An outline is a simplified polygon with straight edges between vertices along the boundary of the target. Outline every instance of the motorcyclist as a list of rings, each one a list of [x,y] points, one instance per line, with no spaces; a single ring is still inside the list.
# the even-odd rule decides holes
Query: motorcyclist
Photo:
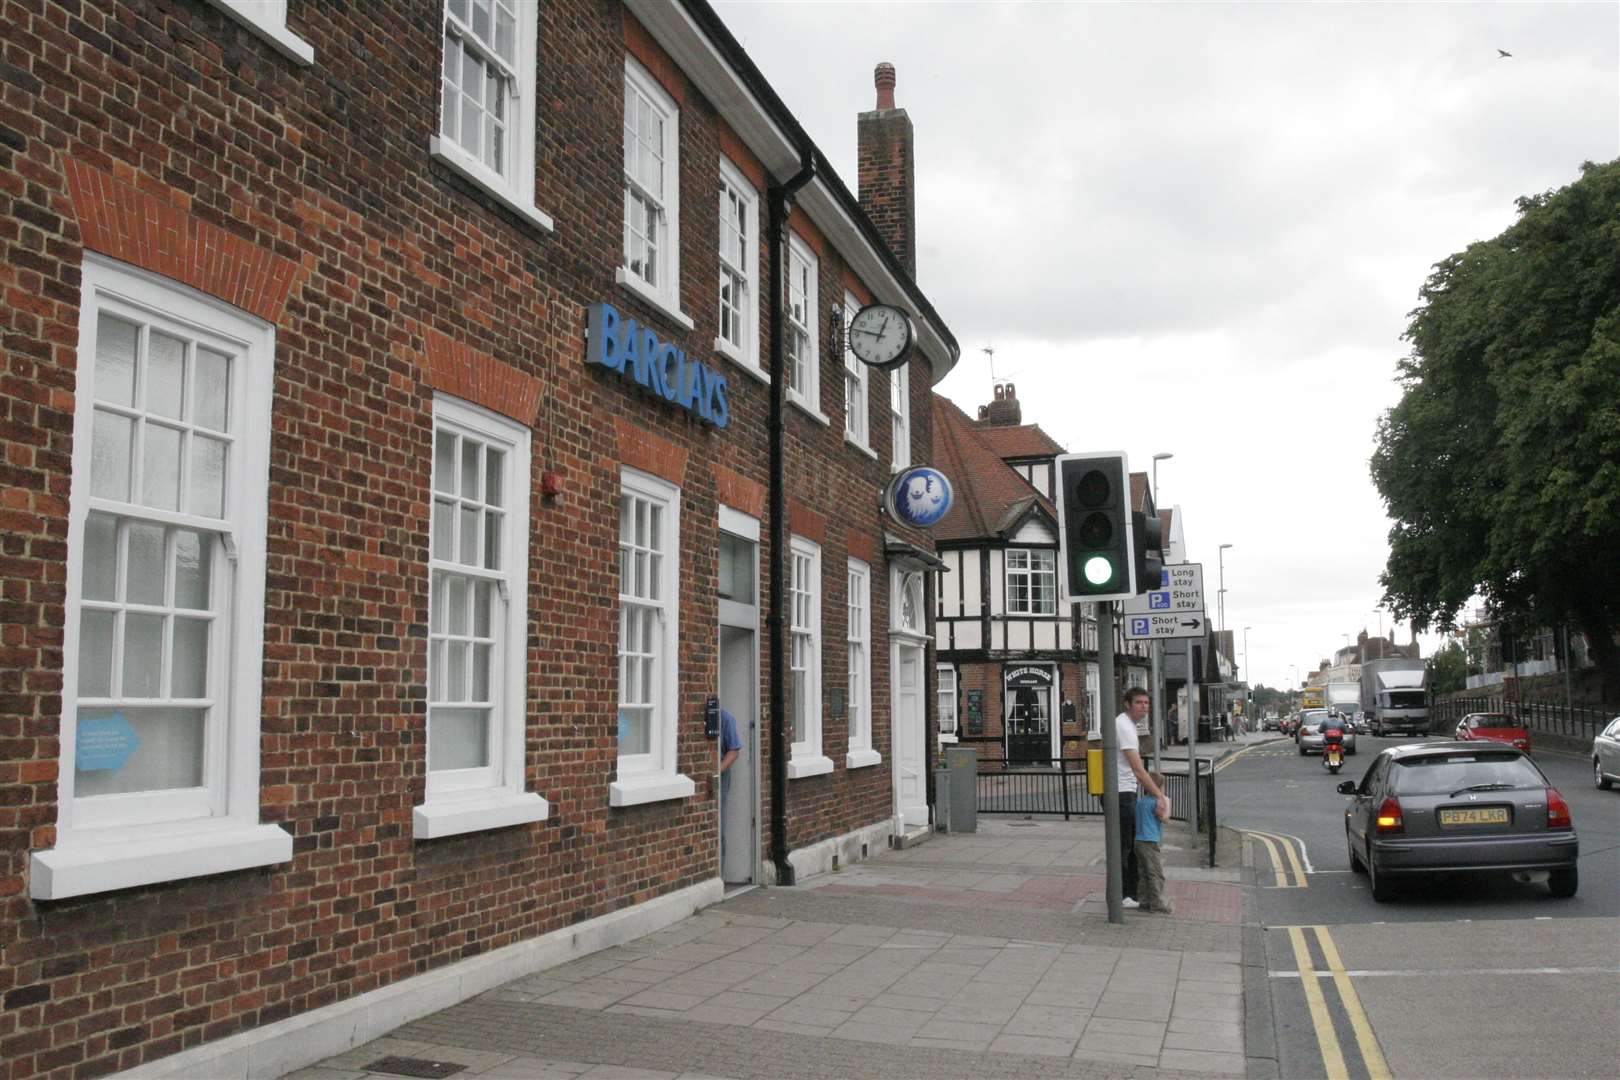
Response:
[[[1343,749],[1345,722],[1337,712],[1330,712],[1327,717],[1321,722],[1319,730],[1322,737],[1322,744],[1324,753],[1331,747],[1337,747],[1342,753]]]

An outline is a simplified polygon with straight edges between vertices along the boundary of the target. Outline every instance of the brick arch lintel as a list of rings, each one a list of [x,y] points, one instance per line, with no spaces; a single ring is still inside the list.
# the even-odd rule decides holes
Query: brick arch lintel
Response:
[[[423,328],[425,350],[419,359],[424,382],[431,387],[484,407],[529,427],[536,422],[542,397],[542,384],[539,379],[431,328]]]
[[[70,158],[64,164],[69,196],[85,247],[179,282],[225,301],[275,326],[279,323],[294,284],[305,273],[300,264],[226,231],[105,172]]]

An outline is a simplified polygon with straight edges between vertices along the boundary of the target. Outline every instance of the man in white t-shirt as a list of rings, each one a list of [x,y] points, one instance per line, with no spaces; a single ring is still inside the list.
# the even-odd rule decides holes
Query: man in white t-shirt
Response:
[[[1146,718],[1149,708],[1149,695],[1145,689],[1134,687],[1125,692],[1124,711],[1115,718],[1118,745],[1116,767],[1119,796],[1119,828],[1121,840],[1124,907],[1131,909],[1139,907],[1135,894],[1137,886],[1137,869],[1134,851],[1136,831],[1135,801],[1138,791],[1156,796],[1168,806],[1168,797],[1150,775],[1143,764],[1139,748],[1138,724]]]

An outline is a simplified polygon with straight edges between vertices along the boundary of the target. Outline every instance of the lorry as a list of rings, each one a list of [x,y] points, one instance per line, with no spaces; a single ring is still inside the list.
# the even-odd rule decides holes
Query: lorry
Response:
[[[1353,721],[1360,707],[1360,686],[1354,681],[1334,681],[1325,684],[1324,705],[1331,713],[1337,713],[1347,721]]]
[[[1375,737],[1395,733],[1407,735],[1427,735],[1429,731],[1429,709],[1426,662],[1419,659],[1393,658],[1368,661],[1361,666],[1360,705]]]

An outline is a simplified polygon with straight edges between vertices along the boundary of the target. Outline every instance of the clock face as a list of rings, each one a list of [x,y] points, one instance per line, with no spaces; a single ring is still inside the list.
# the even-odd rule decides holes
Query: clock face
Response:
[[[899,367],[908,359],[913,345],[914,332],[910,318],[902,311],[890,305],[875,304],[864,307],[854,315],[848,328],[849,346],[856,357],[867,364],[881,368]]]

